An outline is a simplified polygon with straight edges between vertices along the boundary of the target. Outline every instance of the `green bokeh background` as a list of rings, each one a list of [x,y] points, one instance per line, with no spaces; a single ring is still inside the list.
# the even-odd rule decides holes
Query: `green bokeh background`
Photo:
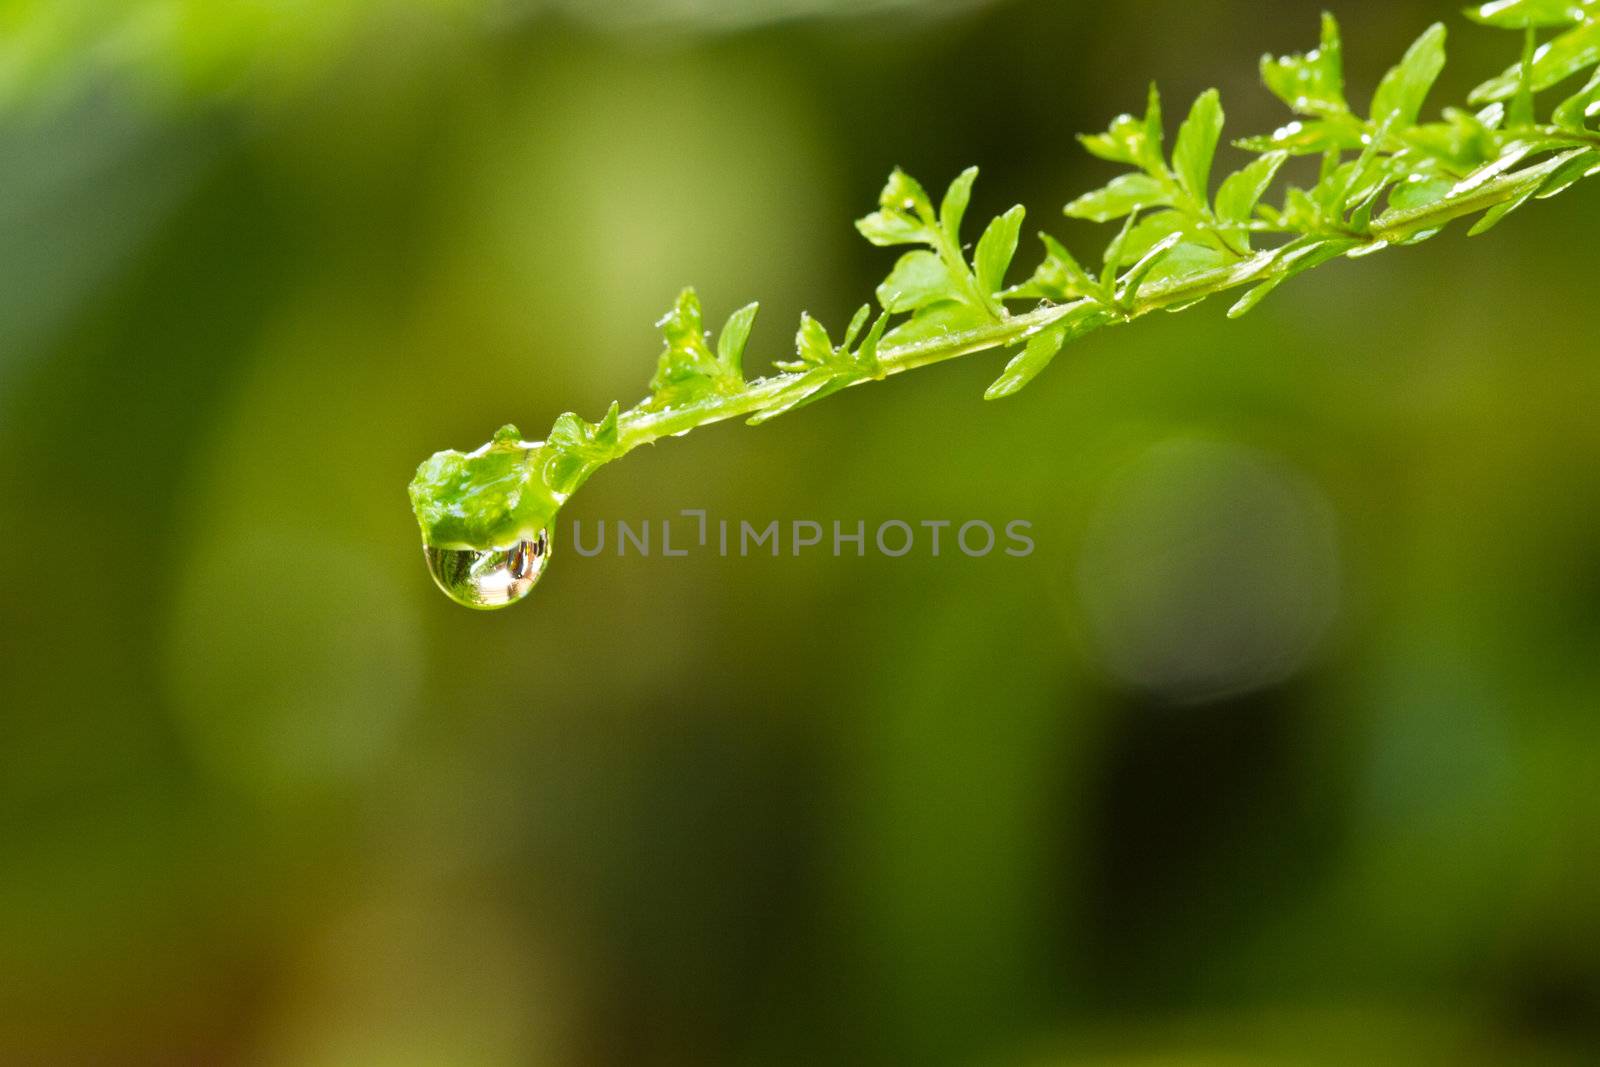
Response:
[[[551,570],[528,604],[490,617],[456,609],[430,587],[403,489],[426,454],[640,396],[660,344],[650,324],[693,282],[714,318],[761,298],[754,350],[782,357],[803,308],[838,328],[890,266],[850,228],[896,163],[936,184],[978,162],[977,215],[1017,202],[1086,257],[1105,236],[1058,207],[1110,174],[1071,140],[1140,102],[1153,75],[1174,104],[1217,84],[1237,135],[1282,121],[1253,75],[1258,55],[1312,44],[1319,6],[1309,3],[383,0],[0,3],[0,910],[0,1063],[330,1067],[968,1064],[1000,1067],[1595,1063],[1600,1054],[1600,375],[1594,296],[1600,189],[1582,186],[1496,229],[1316,271],[1233,324],[1216,305],[1093,336],[1014,401],[981,402],[1001,357],[975,357],[850,392],[761,429],[711,428],[608,467],[565,510]],[[689,507],[736,520],[1031,520],[1032,557],[579,558],[568,523],[661,521]],[[1452,60],[1429,111],[1512,58],[1514,38],[1465,24],[1445,4],[1343,1],[1351,82],[1367,88],[1431,18],[1451,19]]]

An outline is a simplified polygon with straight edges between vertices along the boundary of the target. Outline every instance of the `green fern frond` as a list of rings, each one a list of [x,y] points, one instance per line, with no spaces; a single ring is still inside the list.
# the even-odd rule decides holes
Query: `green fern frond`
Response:
[[[968,258],[963,232],[977,170],[969,169],[952,181],[937,205],[919,182],[896,169],[858,230],[872,245],[904,250],[876,294],[879,313],[863,306],[837,343],[820,321],[803,317],[795,356],[771,376],[747,379],[743,359],[757,305],[735,312],[713,348],[695,291],[687,289],[660,325],[667,341],[645,400],[625,412],[614,406],[598,424],[564,414],[544,442],[527,442],[510,426],[474,453],[441,452],[422,465],[410,493],[426,547],[489,554],[540,538],[567,497],[601,466],[644,444],[737,416],[757,425],[853,385],[991,348],[1016,352],[984,396],[1007,398],[1026,386],[1073,340],[1158,310],[1181,310],[1220,293],[1244,289],[1228,314],[1243,315],[1290,278],[1336,258],[1360,256],[1429,239],[1457,219],[1478,216],[1470,232],[1482,233],[1534,199],[1551,197],[1600,168],[1600,3],[1595,0],[1497,0],[1468,12],[1474,21],[1519,32],[1521,58],[1472,92],[1469,108],[1446,107],[1433,121],[1423,121],[1427,99],[1445,64],[1445,27],[1430,26],[1381,80],[1364,114],[1349,103],[1338,23],[1326,15],[1316,50],[1261,61],[1262,80],[1295,116],[1273,132],[1232,142],[1255,157],[1216,182],[1212,175],[1225,124],[1220,98],[1213,89],[1196,98],[1167,152],[1160,94],[1152,85],[1143,114],[1115,117],[1105,132],[1080,138],[1089,153],[1128,169],[1065,206],[1068,218],[1121,224],[1092,273],[1057,238],[1042,233],[1045,257],[1026,280],[1008,286],[1026,212],[1019,205],[987,223]],[[1320,155],[1316,182],[1275,188],[1286,159]],[[1538,119],[1535,97],[1586,72],[1591,77]]]

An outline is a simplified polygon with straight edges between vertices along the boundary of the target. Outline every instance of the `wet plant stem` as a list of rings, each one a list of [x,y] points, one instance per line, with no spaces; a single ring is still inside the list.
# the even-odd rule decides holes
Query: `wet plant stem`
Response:
[[[1233,289],[1260,284],[1291,273],[1281,247],[1239,258],[1237,262],[1163,283],[1150,283],[1119,303],[1088,297],[1069,303],[1049,305],[978,328],[898,346],[886,346],[878,352],[879,375],[851,380],[845,388],[967,355],[1015,346],[1091,305],[1102,305],[1115,322],[1126,322],[1158,310],[1182,307]],[[1572,149],[1485,182],[1469,193],[1410,210],[1386,212],[1363,229],[1329,229],[1323,236],[1347,239],[1353,251],[1364,245],[1374,250],[1512,200],[1600,140],[1561,132]],[[786,373],[755,379],[739,391],[711,396],[691,404],[659,410],[636,410],[621,414],[616,456],[705,425],[760,413],[782,402],[801,382],[805,373]]]

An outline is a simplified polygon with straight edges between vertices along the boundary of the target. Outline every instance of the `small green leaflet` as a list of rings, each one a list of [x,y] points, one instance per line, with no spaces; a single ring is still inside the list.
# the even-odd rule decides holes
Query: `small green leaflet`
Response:
[[[977,244],[972,265],[967,262],[962,248],[961,229],[977,174],[976,168],[963,172],[948,187],[936,218],[922,187],[898,170],[880,199],[880,212],[858,221],[858,228],[876,245],[920,244],[927,247],[902,256],[891,275],[876,291],[880,304],[889,313],[912,313],[913,317],[886,334],[887,342],[895,345],[935,339],[1005,319],[1004,279],[1014,257],[1026,211],[1017,206],[991,222]]]
[[[1598,68],[1584,88],[1558,105],[1553,114],[1553,119],[1558,126],[1574,131],[1586,131],[1589,122],[1600,117],[1600,70]]]
[[[1138,218],[1119,239],[1110,243],[1106,251],[1106,265],[1119,269],[1130,266],[1142,258],[1157,244],[1171,236],[1184,234],[1190,225],[1190,220],[1184,213],[1174,210],[1160,210]]]
[[[1039,237],[1046,247],[1046,258],[1029,281],[1004,293],[1006,299],[1036,299],[1062,303],[1097,293],[1100,286],[1057,239],[1047,233],[1040,233]]]
[[[1126,309],[1130,308],[1144,282],[1167,255],[1181,244],[1182,235],[1174,232],[1155,244],[1119,279],[1114,292],[1114,300],[1118,307]]]
[[[979,172],[977,167],[967,169],[952,182],[948,188],[940,209],[940,224],[946,239],[958,247],[960,243],[960,234],[965,214],[970,202],[972,190]]]
[[[613,403],[599,424],[592,424],[569,412],[558,417],[547,438],[545,451],[550,453],[543,472],[544,479],[548,485],[561,491],[580,477],[585,470],[605,461],[618,443],[619,404]]]
[[[1435,23],[1426,30],[1408,50],[1400,62],[1386,74],[1375,93],[1370,116],[1373,123],[1391,122],[1394,130],[1399,131],[1415,124],[1427,94],[1445,66],[1445,26]]]
[[[1215,216],[1228,229],[1229,238],[1239,252],[1247,251],[1252,247],[1246,225],[1254,218],[1257,206],[1288,157],[1288,153],[1276,150],[1264,154],[1224,180],[1219,188],[1215,203]]]
[[[880,196],[880,210],[858,221],[857,229],[870,243],[882,247],[926,242],[931,239],[932,207],[927,194],[917,182],[901,170],[895,169]]]
[[[1221,135],[1224,119],[1218,92],[1212,88],[1201,94],[1194,103],[1188,117],[1180,128],[1173,152],[1173,167],[1180,185],[1194,203],[1203,206],[1209,203],[1209,179],[1215,151]]]
[[[704,330],[701,303],[693,288],[682,291],[672,311],[658,323],[667,344],[650,384],[652,406],[665,407],[692,402],[714,392],[733,392],[743,388],[742,358],[757,309],[755,305],[746,306],[731,317],[717,352],[713,354]]]
[[[891,314],[886,311],[880,314],[865,337],[861,337],[870,316],[870,307],[864,305],[853,318],[840,345],[834,345],[825,327],[809,315],[804,315],[796,339],[797,357],[795,361],[778,364],[779,368],[801,376],[775,402],[747,420],[750,425],[760,425],[790,411],[823,398],[855,382],[884,375],[877,356]]]
[[[1092,303],[1086,303],[1074,309],[1069,315],[1052,327],[1030,338],[1024,350],[1009,362],[1001,376],[984,392],[985,399],[992,400],[1009,397],[1022,389],[1044,370],[1065,345],[1109,323],[1114,318],[1110,313]]]
[[[743,358],[759,308],[759,303],[751,303],[733,314],[726,323],[719,337],[718,346],[718,360],[731,376],[743,379]]]
[[[1475,21],[1500,28],[1515,29],[1569,25],[1583,21],[1594,13],[1594,0],[1497,0],[1467,10],[1466,14]]]
[[[1174,281],[1221,267],[1230,262],[1229,256],[1218,248],[1180,239],[1154,263],[1145,275],[1141,284],[1145,286]]]
[[[949,299],[954,289],[954,282],[944,261],[932,251],[915,251],[906,254],[900,259],[890,276],[877,290],[878,300],[884,309],[895,313],[913,311],[939,301]]]
[[[940,340],[970,331],[992,323],[989,314],[983,309],[955,301],[944,301],[921,309],[914,317],[890,330],[884,339],[886,344],[897,346]]]
[[[1114,119],[1106,133],[1093,135],[1079,135],[1079,141],[1091,154],[1111,162],[1124,163],[1152,172],[1158,172],[1164,167],[1162,115],[1159,92],[1153,83],[1149,88],[1145,116],[1141,119],[1125,114]]]
[[[1067,216],[1102,223],[1121,218],[1134,211],[1157,206],[1169,206],[1172,202],[1172,194],[1158,179],[1143,173],[1127,173],[1114,178],[1103,188],[1080,196],[1065,207],[1064,212]]]
[[[1345,101],[1342,65],[1342,47],[1338,23],[1331,14],[1323,14],[1321,44],[1314,52],[1282,57],[1264,56],[1261,61],[1261,77],[1268,89],[1298,114],[1316,117],[1343,116],[1350,111]]]
[[[1543,45],[1536,52],[1532,66],[1532,90],[1543,91],[1600,62],[1600,20],[1589,21]],[[1518,93],[1522,80],[1522,68],[1520,63],[1513,65],[1500,75],[1482,84],[1472,91],[1469,99],[1476,104],[1508,99]]]
[[[1017,249],[1021,227],[1025,217],[1025,208],[1017,206],[993,221],[980,239],[975,254],[976,279],[980,292],[986,295],[998,294],[1004,287],[1004,278]]]

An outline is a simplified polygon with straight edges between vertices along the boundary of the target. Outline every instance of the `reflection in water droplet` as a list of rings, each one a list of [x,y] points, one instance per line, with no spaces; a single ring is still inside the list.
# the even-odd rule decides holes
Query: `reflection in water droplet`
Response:
[[[466,607],[483,610],[491,610],[506,607],[526,597],[545,571],[550,557],[550,541],[547,532],[541,531],[537,538],[522,541],[508,549],[484,551],[425,548],[425,554],[431,574],[439,588],[454,601]]]

